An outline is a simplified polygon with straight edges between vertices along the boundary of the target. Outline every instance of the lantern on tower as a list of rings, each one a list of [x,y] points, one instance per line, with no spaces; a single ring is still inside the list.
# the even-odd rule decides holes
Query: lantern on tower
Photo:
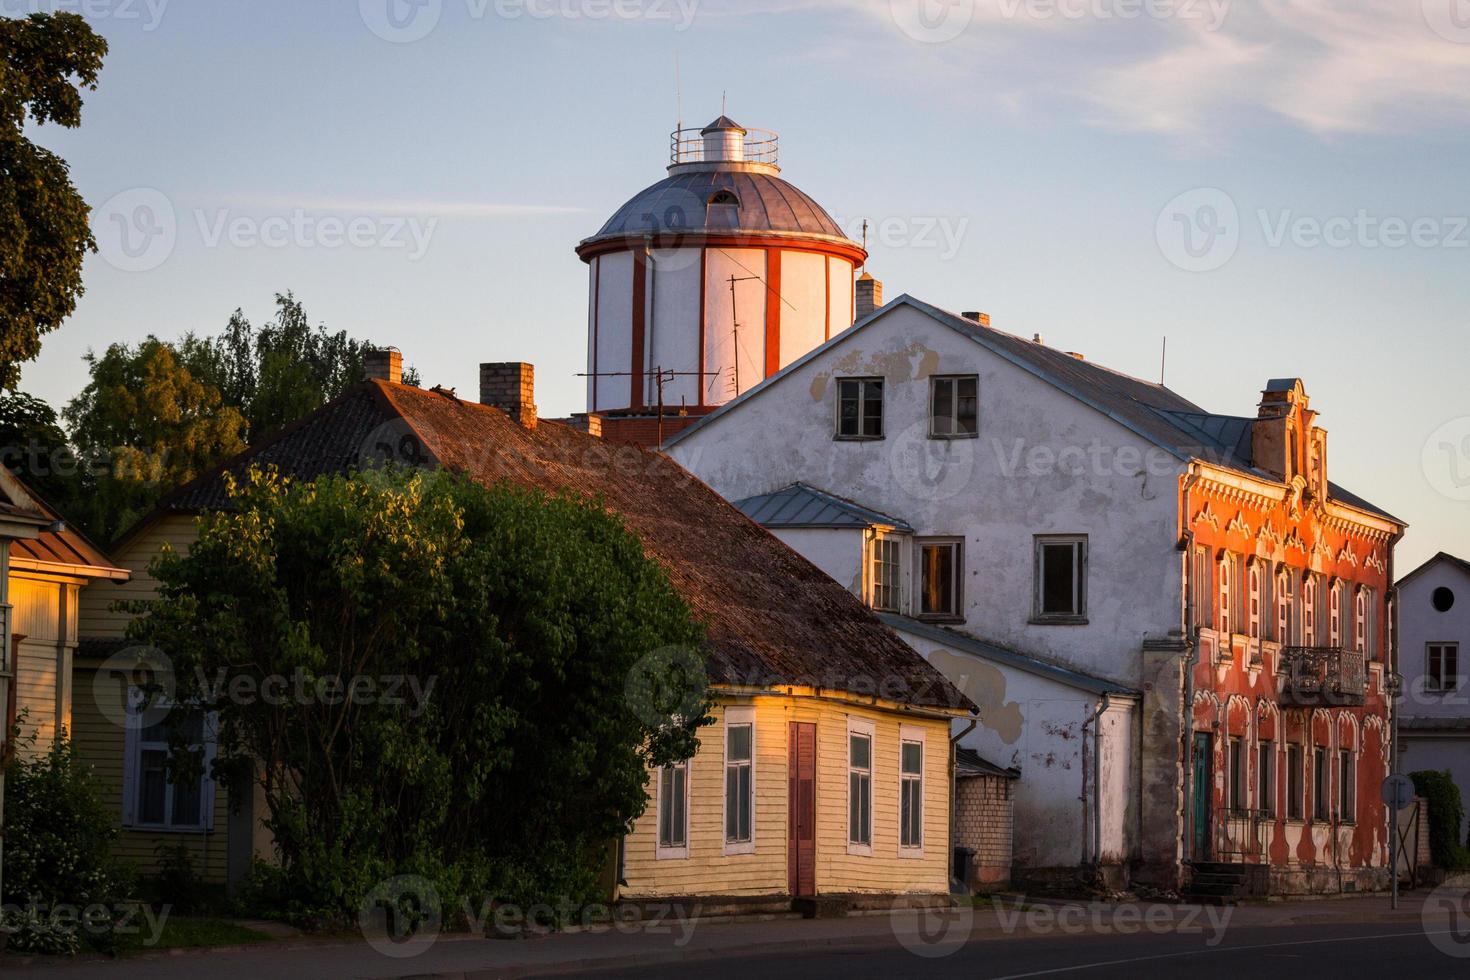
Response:
[[[867,255],[812,198],[779,176],[777,134],[746,128],[723,115],[703,129],[677,129],[672,135],[668,176],[634,196],[576,250],[589,267],[587,405],[610,421],[651,416],[661,403],[666,413],[699,416],[745,392],[854,322],[854,274]]]

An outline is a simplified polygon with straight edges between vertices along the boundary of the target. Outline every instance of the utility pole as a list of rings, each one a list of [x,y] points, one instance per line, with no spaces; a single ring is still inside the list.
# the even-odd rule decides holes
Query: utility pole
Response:
[[[736,284],[740,282],[760,279],[761,277],[752,275],[743,277],[737,277],[732,274],[729,279],[732,314],[733,371],[734,389],[733,395],[738,397],[740,393],[739,368],[739,358],[740,354],[739,335],[738,306],[736,300]]]

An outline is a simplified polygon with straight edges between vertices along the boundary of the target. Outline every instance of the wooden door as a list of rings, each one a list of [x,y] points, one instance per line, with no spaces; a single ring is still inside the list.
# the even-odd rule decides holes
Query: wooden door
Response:
[[[789,726],[788,885],[792,897],[810,897],[815,895],[814,869],[816,824],[815,795],[816,723],[791,722]]]
[[[1213,738],[1209,732],[1195,732],[1193,742],[1193,788],[1192,813],[1193,823],[1192,858],[1198,861],[1207,861],[1211,859],[1211,823]]]

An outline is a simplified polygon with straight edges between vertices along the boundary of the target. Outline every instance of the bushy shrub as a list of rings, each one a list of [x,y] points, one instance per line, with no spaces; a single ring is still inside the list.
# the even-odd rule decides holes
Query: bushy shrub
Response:
[[[1460,792],[1449,772],[1423,770],[1411,773],[1417,795],[1424,797],[1428,804],[1431,858],[1436,867],[1453,870],[1470,867],[1470,851],[1459,843],[1459,830],[1464,813]]]
[[[39,952],[74,952],[85,939],[104,949],[111,944],[110,927],[94,914],[83,928],[73,914],[86,910],[113,909],[131,886],[131,874],[114,860],[111,849],[117,835],[112,814],[100,796],[98,785],[78,759],[73,746],[63,730],[48,753],[27,760],[21,752],[6,766],[4,812],[6,835],[3,859],[3,897],[8,927],[20,929],[10,939],[10,948]]]

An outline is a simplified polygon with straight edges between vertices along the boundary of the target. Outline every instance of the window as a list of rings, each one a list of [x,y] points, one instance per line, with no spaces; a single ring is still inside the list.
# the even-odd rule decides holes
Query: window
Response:
[[[1276,816],[1276,804],[1274,754],[1274,743],[1268,740],[1258,742],[1257,755],[1257,769],[1258,785],[1257,808],[1261,815]]]
[[[1209,549],[1199,546],[1194,549],[1191,582],[1191,595],[1197,627],[1212,628],[1214,620],[1213,615],[1214,606],[1210,568]]]
[[[1458,690],[1460,685],[1458,673],[1458,643],[1432,643],[1427,645],[1427,666],[1425,690],[1435,692],[1446,692]]]
[[[901,599],[900,576],[900,556],[901,542],[898,538],[880,535],[873,538],[870,544],[870,606],[879,611],[899,612]]]
[[[688,786],[689,764],[685,762],[660,769],[658,795],[658,843],[656,857],[661,858],[688,858]]]
[[[175,832],[204,831],[212,828],[214,811],[214,784],[209,772],[216,748],[216,716],[202,711],[190,711],[167,705],[155,705],[167,713],[156,722],[126,728],[123,826]],[[180,736],[187,750],[202,758],[203,770],[196,780],[175,780],[170,764],[173,736]],[[130,705],[143,706],[147,697],[136,687],[129,690]]]
[[[1255,639],[1260,639],[1262,635],[1262,572],[1259,562],[1254,561],[1250,564],[1248,576],[1248,614],[1247,631],[1250,638]]]
[[[1365,587],[1359,587],[1356,591],[1355,598],[1353,632],[1353,648],[1361,653],[1366,653],[1367,623],[1367,595],[1369,590]]]
[[[1347,822],[1355,822],[1355,779],[1353,753],[1350,749],[1339,750],[1339,791],[1338,795],[1340,820]]]
[[[754,805],[753,793],[754,759],[753,712],[748,708],[727,708],[725,716],[725,854],[753,852],[753,827]]]
[[[954,377],[936,377],[931,380],[931,419],[930,436],[936,438],[965,438],[978,436],[978,379],[975,375]]]
[[[1286,757],[1287,769],[1287,818],[1300,821],[1303,817],[1303,759],[1301,746],[1297,744],[1288,744]]]
[[[901,734],[900,759],[900,849],[921,850],[923,845],[923,767],[924,745],[922,734],[905,729]]]
[[[1379,655],[1377,602],[1375,589],[1365,586],[1360,590],[1363,609],[1362,618],[1363,624],[1360,642],[1360,647],[1368,660],[1377,660]]]
[[[1292,623],[1292,611],[1293,599],[1290,574],[1284,570],[1277,576],[1277,589],[1276,602],[1277,612],[1276,633],[1275,640],[1283,645],[1291,643],[1292,639],[1291,627]]]
[[[1301,586],[1302,620],[1301,640],[1303,645],[1312,646],[1317,646],[1317,577],[1309,574]]]
[[[1328,646],[1335,647],[1340,647],[1344,646],[1342,631],[1342,614],[1344,583],[1340,580],[1336,580],[1329,585],[1328,596]]]
[[[1235,578],[1235,565],[1233,556],[1226,552],[1222,552],[1217,573],[1217,579],[1219,592],[1218,615],[1219,632],[1229,634],[1239,625],[1233,614],[1234,595],[1237,585]]]
[[[1431,598],[1432,605],[1435,610],[1442,613],[1447,612],[1453,607],[1455,600],[1455,593],[1450,588],[1441,586],[1434,589]]]
[[[960,590],[963,571],[962,542],[958,539],[920,541],[918,547],[920,562],[919,615],[923,617],[942,617],[959,618],[961,614]]]
[[[872,772],[873,730],[870,726],[856,727],[863,723],[850,721],[848,734],[849,744],[849,776],[848,797],[849,819],[849,852],[871,853],[872,833]]]
[[[1232,812],[1241,813],[1246,810],[1246,778],[1245,757],[1243,741],[1240,737],[1230,737],[1229,743],[1230,786],[1229,803]]]
[[[1086,614],[1086,574],[1087,540],[1086,536],[1036,536],[1035,541],[1036,588],[1034,620],[1042,622],[1082,622]]]
[[[879,378],[838,379],[838,404],[837,437],[847,439],[877,439],[883,437],[883,380]]]
[[[1313,820],[1324,821],[1329,820],[1329,774],[1327,749],[1319,747],[1314,749],[1313,760]]]

